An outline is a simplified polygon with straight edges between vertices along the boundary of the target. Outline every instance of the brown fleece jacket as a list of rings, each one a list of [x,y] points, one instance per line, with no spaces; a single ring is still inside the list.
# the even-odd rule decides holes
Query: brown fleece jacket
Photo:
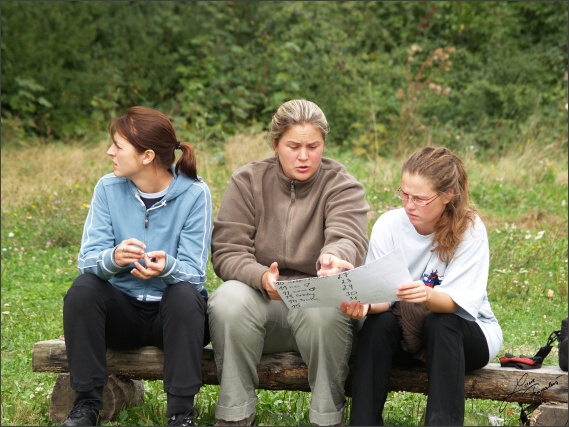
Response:
[[[369,207],[365,199],[365,188],[347,170],[343,165],[331,159],[323,158],[317,172],[306,181],[292,181],[284,175],[276,156],[261,161],[249,163],[233,173],[214,224],[212,239],[212,261],[215,273],[224,281],[238,280],[262,292],[268,298],[261,284],[261,277],[275,260],[278,264],[280,280],[286,280],[316,276],[319,266],[318,259],[321,254],[328,253],[350,262],[356,267],[363,264],[368,245],[367,230],[367,214]]]

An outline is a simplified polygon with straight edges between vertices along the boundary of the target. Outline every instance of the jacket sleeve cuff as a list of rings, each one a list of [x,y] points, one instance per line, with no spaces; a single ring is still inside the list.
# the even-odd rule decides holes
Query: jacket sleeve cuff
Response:
[[[116,246],[115,248],[106,250],[102,255],[102,265],[105,271],[105,275],[109,275],[109,277],[116,274],[120,272],[123,267],[119,266],[114,259],[114,252],[117,248]]]
[[[175,258],[170,255],[166,254],[166,262],[165,267],[161,274],[158,277],[164,281],[167,285],[171,285],[172,284],[177,283],[177,280],[172,277],[172,273],[174,269],[175,265],[177,261]]]
[[[269,270],[268,269],[263,271],[262,271],[258,277],[258,280],[256,281],[257,285],[253,287],[259,290],[265,300],[266,301],[270,301],[270,298],[268,294],[264,288],[263,287],[262,282],[262,278],[265,272]]]

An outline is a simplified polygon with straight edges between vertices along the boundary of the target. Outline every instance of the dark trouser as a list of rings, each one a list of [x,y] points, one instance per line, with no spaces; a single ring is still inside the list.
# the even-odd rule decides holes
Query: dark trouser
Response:
[[[427,347],[426,365],[429,383],[425,425],[444,425],[448,426],[463,425],[465,400],[464,386],[465,372],[483,367],[488,363],[489,353],[486,339],[481,329],[475,322],[467,321],[456,315],[433,313],[426,318],[423,328],[423,339]],[[410,366],[422,363],[401,349],[402,332],[396,318],[391,311],[368,316],[359,332],[354,361],[352,389],[351,425],[367,426],[383,424],[382,414],[387,397],[390,375],[393,364],[400,366]]]
[[[202,386],[201,363],[203,347],[210,340],[207,332],[206,301],[191,283],[181,282],[167,287],[157,309],[147,311],[133,306],[127,297],[108,282],[92,274],[83,274],[76,279],[64,298],[64,330],[71,382],[71,386],[76,392],[76,403],[81,400],[102,400],[102,387],[107,383],[108,375],[106,360],[106,347],[121,350],[131,349],[152,345],[164,349],[164,391],[168,393],[167,418],[193,408],[193,397]]]

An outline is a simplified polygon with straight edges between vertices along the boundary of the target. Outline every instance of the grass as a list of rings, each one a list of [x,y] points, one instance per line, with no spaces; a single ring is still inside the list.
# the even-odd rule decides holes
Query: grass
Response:
[[[63,334],[62,319],[62,299],[77,273],[76,260],[82,227],[95,183],[101,175],[112,170],[105,154],[108,142],[103,135],[98,143],[77,142],[68,145],[30,141],[27,146],[2,147],[1,279],[2,283],[2,367],[1,378],[2,402],[1,425],[48,425],[49,400],[56,374],[33,373],[31,369],[31,348],[35,341],[55,338]],[[491,252],[489,296],[494,311],[502,326],[505,340],[501,352],[532,355],[545,343],[550,332],[560,328],[561,319],[567,315],[567,153],[562,143],[546,146],[535,142],[521,144],[502,157],[492,158],[470,151],[457,152],[465,161],[471,182],[471,192],[488,229]],[[223,151],[204,139],[195,144],[199,171],[211,188],[215,214],[219,207],[231,171],[250,160],[262,158],[270,154],[259,131],[252,130],[226,139]],[[325,154],[342,162],[365,185],[370,206],[369,229],[382,212],[400,205],[394,196],[404,155],[394,158],[362,156],[330,149]],[[308,425],[309,393],[259,390],[257,420],[260,425]],[[138,407],[122,411],[117,420],[104,425],[163,425],[166,401],[161,381],[145,381],[145,402]],[[488,425],[496,422],[506,425],[518,425],[519,405],[482,400],[467,399],[465,425]],[[421,394],[391,392],[384,413],[386,423],[393,425],[420,425],[427,399]],[[196,399],[201,415],[197,422],[203,425],[213,425],[218,386],[203,386]],[[212,292],[220,283],[209,265],[207,288]],[[545,359],[545,365],[557,365],[557,348]]]

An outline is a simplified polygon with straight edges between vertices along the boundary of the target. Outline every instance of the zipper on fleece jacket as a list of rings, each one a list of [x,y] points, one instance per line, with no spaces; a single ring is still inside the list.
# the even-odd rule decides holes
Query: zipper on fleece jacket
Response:
[[[288,208],[286,217],[284,234],[283,243],[283,250],[284,268],[288,268],[286,261],[287,257],[287,250],[286,252],[287,244],[287,239],[290,222],[290,217],[293,206],[296,200],[295,183],[294,181],[290,181],[291,200]]]

